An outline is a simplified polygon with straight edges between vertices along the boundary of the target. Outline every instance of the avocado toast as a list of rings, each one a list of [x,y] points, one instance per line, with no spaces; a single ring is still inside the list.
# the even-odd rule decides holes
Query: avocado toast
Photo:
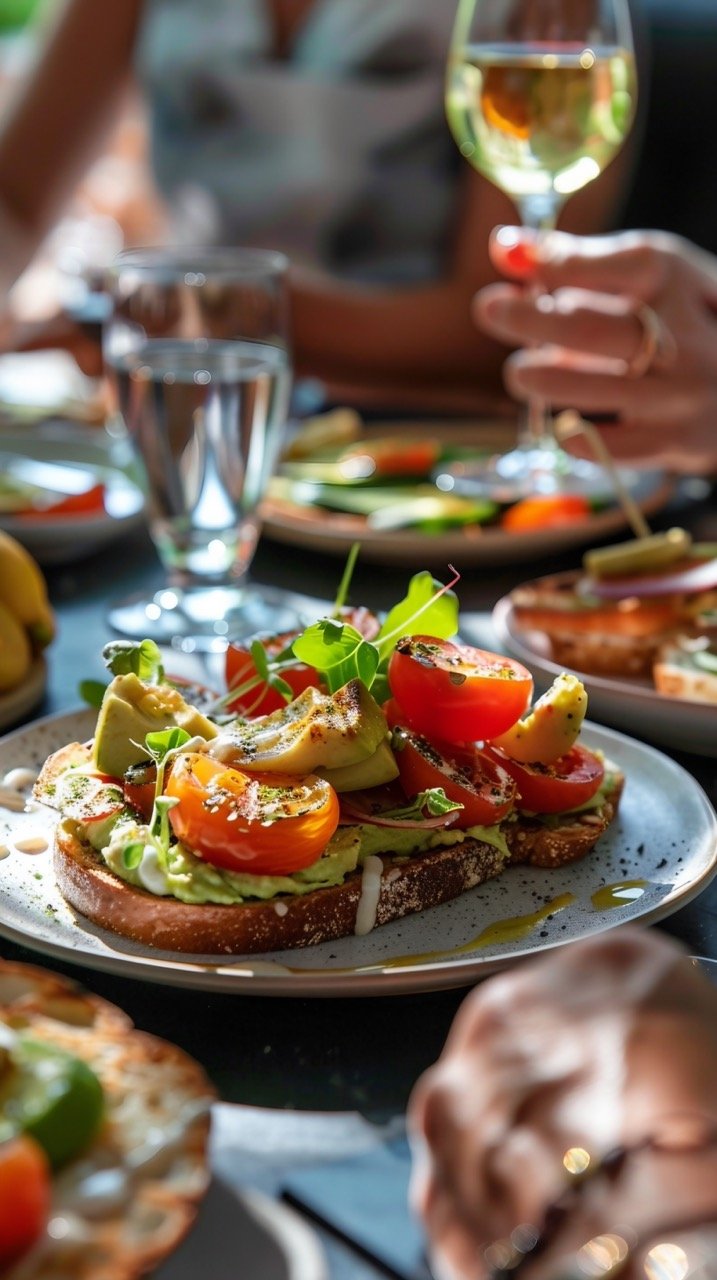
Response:
[[[103,927],[149,946],[194,954],[267,952],[365,932],[402,916],[433,907],[497,875],[513,860],[551,868],[585,855],[614,818],[622,787],[622,776],[577,742],[586,702],[580,682],[567,677],[530,711],[533,678],[513,660],[429,635],[411,636],[403,618],[404,635],[394,635],[372,671],[364,654],[358,677],[343,656],[338,671],[319,669],[315,683],[268,715],[203,715],[157,674],[119,671],[104,695],[93,743],[67,745],[48,760],[35,787],[36,797],[60,812],[53,865],[59,888],[76,911]],[[280,668],[353,641],[352,628],[333,619],[316,625],[323,649],[305,644],[307,632],[292,642]],[[268,672],[254,649],[261,672],[248,685],[266,682]]]

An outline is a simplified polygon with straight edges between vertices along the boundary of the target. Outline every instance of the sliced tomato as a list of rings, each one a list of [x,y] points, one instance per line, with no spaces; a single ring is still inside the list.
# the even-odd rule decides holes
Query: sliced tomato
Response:
[[[536,813],[558,813],[581,806],[591,799],[599,789],[605,774],[604,764],[595,754],[580,744],[576,744],[570,751],[551,764],[523,764],[512,760],[494,747],[487,748],[490,756],[514,778],[517,788],[517,808]]]
[[[101,482],[79,494],[75,494],[60,498],[46,506],[29,508],[16,514],[37,520],[45,517],[53,519],[61,515],[76,516],[102,514],[105,510],[105,486]]]
[[[91,774],[78,770],[68,772],[62,781],[60,802],[63,816],[67,817],[86,824],[103,821],[119,811],[125,806],[121,783],[105,774]]]
[[[553,495],[538,495],[520,500],[504,512],[500,522],[502,528],[508,532],[520,533],[547,528],[555,528],[586,520],[593,512],[588,500],[583,495],[561,494]]]
[[[51,1179],[48,1159],[40,1145],[28,1136],[19,1135],[0,1144],[0,1264],[3,1268],[18,1258],[30,1248],[43,1232],[50,1208],[51,1192]]]
[[[231,712],[254,718],[282,708],[287,704],[285,698],[265,683],[260,683],[230,703],[227,709]],[[228,689],[237,688],[255,679],[258,673],[251,652],[252,639],[232,644],[227,648],[225,663],[225,678]],[[294,698],[309,687],[321,687],[316,669],[298,662],[281,672],[281,677],[291,688]],[[340,610],[340,620],[348,623],[356,628],[365,639],[373,639],[378,633],[381,624],[375,614],[363,607]],[[260,640],[269,658],[276,658],[300,633],[299,629],[271,636],[252,638]]]
[[[427,636],[413,636],[400,639],[389,661],[388,678],[391,691],[408,720],[411,727],[429,739],[455,745],[489,739],[503,732],[518,720],[530,703],[534,682],[529,671],[513,659],[469,646]]]
[[[149,760],[132,765],[125,774],[122,785],[123,793],[126,801],[142,815],[144,819],[148,821],[152,813],[155,796],[157,773],[156,763]]]
[[[303,777],[265,773],[247,774],[201,754],[187,753],[176,757],[165,791],[180,802],[169,811],[169,820],[176,835],[189,849],[209,863],[232,871],[272,875],[290,874],[309,865],[319,857],[339,822],[339,804],[337,796],[330,784],[314,775]]]
[[[339,466],[346,479],[366,479],[396,477],[427,477],[439,460],[443,447],[437,439],[407,440],[398,437],[362,441],[347,449],[339,458]]]
[[[492,757],[474,746],[458,751],[428,743],[427,739],[404,728],[398,728],[392,737],[402,787],[408,799],[433,787],[441,787],[449,799],[464,806],[453,824],[459,828],[477,825],[492,825],[501,821],[513,808],[516,792],[515,782],[506,769]]]
[[[285,706],[286,698],[262,681],[228,704],[227,710],[233,713],[254,717],[268,714]],[[227,650],[225,661],[225,676],[228,689],[240,688],[257,678],[258,673],[251,651],[251,641],[231,644]],[[281,677],[290,687],[295,698],[308,687],[319,687],[318,673],[311,667],[299,663],[281,673]],[[273,659],[284,650],[300,632],[292,631],[273,636],[259,638],[268,657]]]

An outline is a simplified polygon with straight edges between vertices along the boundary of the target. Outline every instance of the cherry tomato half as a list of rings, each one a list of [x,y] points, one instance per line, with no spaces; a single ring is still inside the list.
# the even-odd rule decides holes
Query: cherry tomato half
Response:
[[[285,706],[286,698],[265,683],[260,683],[227,705],[227,711],[251,717],[266,715]],[[237,688],[256,678],[257,669],[250,650],[251,642],[231,644],[227,650],[225,661],[225,676],[228,689]],[[308,687],[319,687],[318,673],[311,667],[299,663],[281,673],[281,678],[290,686],[295,697]],[[299,634],[297,630],[260,639],[268,658],[275,658]]]
[[[391,692],[408,718],[411,727],[429,739],[456,745],[490,739],[511,727],[529,706],[534,684],[530,672],[519,663],[509,658],[469,646],[426,636],[413,636],[400,639],[389,661],[388,678]]]
[[[583,521],[589,518],[592,513],[592,509],[588,500],[582,495],[557,494],[553,495],[539,495],[519,501],[505,511],[500,522],[501,528],[508,532],[521,533],[535,530],[555,528]]]
[[[362,441],[346,449],[339,459],[339,467],[345,478],[363,480],[381,477],[428,477],[441,456],[441,444],[437,439],[407,440],[398,437]]]
[[[97,515],[105,512],[105,486],[101,482],[79,494],[69,495],[43,507],[33,507],[25,511],[18,512],[17,515],[30,517],[34,520],[45,518],[53,519],[58,516],[67,515],[73,517],[87,515]]]
[[[517,806],[526,811],[538,813],[557,813],[578,807],[590,800],[598,791],[603,779],[605,770],[602,761],[584,746],[576,744],[569,752],[550,764],[522,764],[509,758],[496,748],[486,748],[494,760],[510,773],[516,783],[518,795]]]
[[[402,787],[408,799],[429,788],[442,787],[449,799],[463,806],[453,825],[458,828],[480,825],[488,826],[500,822],[513,808],[516,792],[516,785],[509,773],[490,756],[474,747],[453,751],[449,748],[440,749],[422,737],[400,727],[394,735],[393,742]]]
[[[122,788],[125,800],[142,815],[145,821],[149,821],[153,809],[155,796],[157,773],[157,768],[154,761],[146,760],[130,766],[126,772],[122,784]]]
[[[47,1157],[38,1143],[26,1135],[19,1135],[0,1144],[0,1263],[3,1267],[16,1259],[33,1245],[43,1231],[50,1207],[51,1191],[50,1167]]]
[[[283,696],[266,684],[259,684],[245,694],[228,704],[228,711],[253,718],[267,714],[284,707],[287,703]],[[225,665],[225,678],[228,690],[246,684],[257,676],[257,669],[250,651],[251,641],[230,644],[226,652]],[[281,674],[281,678],[289,685],[295,698],[308,687],[321,687],[318,673],[310,666],[297,662],[294,666],[286,668]],[[340,619],[355,627],[365,639],[371,640],[378,634],[380,623],[376,615],[363,607],[341,609]],[[272,636],[254,638],[261,641],[269,658],[276,658],[300,633],[299,629]]]
[[[247,774],[198,753],[186,753],[176,757],[165,791],[180,802],[169,813],[169,820],[176,835],[191,851],[211,864],[233,871],[272,875],[290,874],[310,865],[319,857],[339,822],[339,799],[330,784],[314,775],[303,777],[265,773]]]

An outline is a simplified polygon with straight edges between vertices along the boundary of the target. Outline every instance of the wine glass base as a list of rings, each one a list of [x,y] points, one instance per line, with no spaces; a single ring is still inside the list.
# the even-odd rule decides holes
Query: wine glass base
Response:
[[[436,480],[443,490],[469,497],[488,498],[500,503],[511,503],[530,496],[562,493],[579,494],[596,501],[613,499],[614,491],[610,477],[601,466],[586,460],[573,457],[561,449],[548,446],[526,449],[520,448],[476,462],[459,462],[445,466]]]
[[[146,638],[187,653],[222,653],[232,640],[243,639],[258,632],[280,633],[301,626],[301,616],[282,591],[256,586],[237,586],[200,587],[184,590],[173,587],[162,588],[152,596],[133,595],[111,606],[107,614],[107,621],[113,630],[126,637],[139,640]]]

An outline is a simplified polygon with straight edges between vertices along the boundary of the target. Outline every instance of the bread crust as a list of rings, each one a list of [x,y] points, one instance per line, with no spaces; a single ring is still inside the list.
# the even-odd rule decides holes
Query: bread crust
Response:
[[[111,1004],[91,995],[69,981],[30,966],[0,962],[0,1020],[18,1031],[25,1031],[87,1062],[101,1081],[106,1107],[101,1128],[85,1152],[54,1175],[51,1214],[56,1220],[66,1216],[82,1227],[58,1244],[49,1234],[7,1272],[7,1280],[137,1280],[172,1252],[192,1224],[210,1178],[207,1157],[210,1106],[215,1094],[200,1066],[177,1047],[135,1029],[129,1018]],[[85,1215],[82,1189],[92,1172],[113,1171],[118,1191],[106,1197],[101,1210],[89,1203]],[[146,1161],[138,1157],[152,1135],[166,1134]]]
[[[597,810],[589,810],[572,816],[567,814],[559,826],[551,826],[524,815],[506,827],[506,838],[511,853],[510,864],[519,863],[549,869],[553,869],[581,859],[591,851],[597,840],[607,829],[615,817],[624,787],[624,778],[618,774],[614,789]]]
[[[119,879],[92,849],[60,824],[55,840],[54,869],[59,889],[74,909],[100,926],[140,943],[162,949],[200,954],[239,954],[272,951],[301,947],[353,934],[362,893],[363,874],[357,870],[339,885],[316,889],[302,896],[281,895],[270,900],[227,905],[185,903],[171,897],[159,897]],[[436,906],[499,874],[506,859],[493,845],[469,838],[458,845],[437,848],[402,861],[385,856],[374,924],[381,925],[406,915]]]

